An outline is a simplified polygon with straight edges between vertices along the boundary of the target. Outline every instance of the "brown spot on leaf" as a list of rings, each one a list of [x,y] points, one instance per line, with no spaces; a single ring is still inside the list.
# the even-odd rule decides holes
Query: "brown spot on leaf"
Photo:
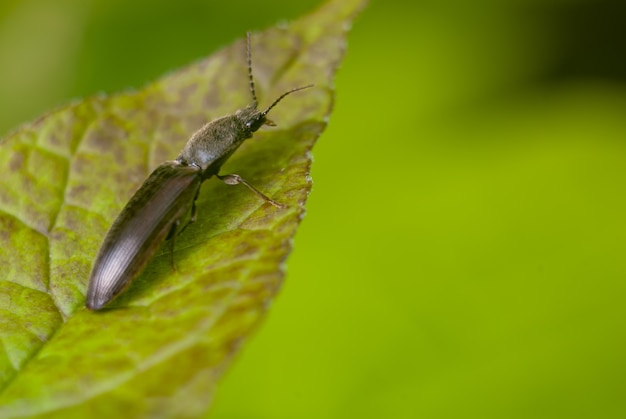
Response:
[[[21,152],[16,152],[14,153],[13,153],[9,162],[9,170],[13,172],[16,172],[20,171],[23,167],[25,158],[24,154]]]
[[[190,101],[191,97],[199,90],[199,83],[197,82],[193,82],[186,86],[185,86],[179,90],[179,100],[182,101]]]

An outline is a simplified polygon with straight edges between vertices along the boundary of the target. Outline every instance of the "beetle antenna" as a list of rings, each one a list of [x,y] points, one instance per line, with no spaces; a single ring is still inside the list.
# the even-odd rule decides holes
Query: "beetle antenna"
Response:
[[[292,93],[309,88],[310,88],[314,86],[313,84],[309,84],[309,85],[298,87],[290,90],[284,93],[275,100],[266,110],[261,113],[262,116],[266,116],[273,107],[280,102],[283,98]]]
[[[247,62],[249,82],[251,92],[253,101],[253,108],[257,108],[258,103],[255,90],[255,86],[252,71],[251,48],[251,33],[247,31]]]

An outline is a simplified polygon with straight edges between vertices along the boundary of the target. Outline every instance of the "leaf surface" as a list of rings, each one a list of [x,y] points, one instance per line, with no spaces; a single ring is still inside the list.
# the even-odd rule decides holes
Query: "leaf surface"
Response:
[[[315,83],[315,88],[293,94],[272,110],[270,117],[279,126],[260,130],[226,164],[221,173],[237,173],[288,208],[278,209],[264,202],[241,186],[232,188],[212,179],[203,185],[198,202],[198,220],[176,239],[176,273],[171,270],[169,248],[165,245],[125,293],[107,310],[92,313],[84,308],[87,281],[94,257],[109,226],[138,186],[159,163],[175,158],[191,134],[209,120],[235,111],[250,102],[243,39],[207,58],[166,76],[140,91],[87,99],[51,113],[17,130],[0,142],[0,167],[6,168],[0,180],[0,396],[0,417],[97,417],[190,416],[198,416],[207,410],[216,382],[234,354],[259,321],[279,289],[284,276],[284,265],[310,189],[310,150],[325,127],[333,102],[333,78],[342,56],[347,29],[364,0],[332,1],[297,22],[252,35],[253,70],[261,109],[290,88]]]

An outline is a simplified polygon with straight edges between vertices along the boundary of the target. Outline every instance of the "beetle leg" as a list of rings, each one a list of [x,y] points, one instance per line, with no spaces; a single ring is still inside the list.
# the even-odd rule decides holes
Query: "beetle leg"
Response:
[[[168,236],[171,236],[171,246],[170,250],[171,262],[172,269],[175,273],[177,270],[174,261],[174,252],[175,244],[177,233],[177,231],[180,225],[180,221],[178,218],[172,225],[170,232],[169,231]]]
[[[196,221],[197,210],[196,205],[196,201],[199,195],[199,193],[200,189],[199,188],[192,202],[191,212],[190,217],[183,227],[177,233],[177,234],[181,234],[188,226]]]
[[[284,208],[287,206],[273,200],[258,190],[240,176],[236,174],[230,174],[226,175],[215,175],[221,180],[228,185],[233,185],[242,184],[253,192],[258,196],[267,202],[278,208]]]

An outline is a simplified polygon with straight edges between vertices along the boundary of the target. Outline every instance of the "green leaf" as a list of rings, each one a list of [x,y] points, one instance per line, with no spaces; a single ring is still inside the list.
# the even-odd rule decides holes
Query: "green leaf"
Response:
[[[226,164],[221,173],[238,173],[288,208],[279,209],[265,203],[243,187],[230,187],[213,180],[204,183],[198,202],[198,221],[177,238],[175,256],[177,272],[171,271],[169,249],[166,245],[110,310],[91,312],[84,308],[86,285],[92,262],[108,227],[137,187],[160,162],[176,157],[191,133],[210,120],[245,106],[250,100],[245,61],[245,44],[242,40],[201,61],[173,73],[139,91],[88,99],[51,113],[17,130],[0,143],[0,167],[4,168],[0,183],[0,346],[0,417],[102,417],[199,416],[208,408],[216,382],[244,340],[258,324],[281,285],[293,235],[302,216],[309,188],[310,150],[326,124],[333,102],[332,79],[342,57],[347,27],[363,5],[364,0],[336,0],[294,23],[253,35],[253,68],[261,108],[292,87],[315,83],[315,88],[293,94],[272,110],[271,118],[279,126],[258,131]]]

